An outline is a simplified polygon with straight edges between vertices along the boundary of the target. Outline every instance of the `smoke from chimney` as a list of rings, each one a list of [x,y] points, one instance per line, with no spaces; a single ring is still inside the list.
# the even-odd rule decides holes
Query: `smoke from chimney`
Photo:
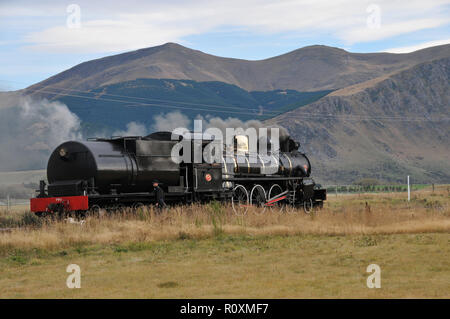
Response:
[[[47,100],[35,100],[17,93],[8,92],[0,94],[0,171],[39,169],[45,168],[50,153],[59,143],[69,140],[78,140],[82,139],[80,131],[80,121],[76,115],[70,112],[67,106],[59,102],[51,102]]]

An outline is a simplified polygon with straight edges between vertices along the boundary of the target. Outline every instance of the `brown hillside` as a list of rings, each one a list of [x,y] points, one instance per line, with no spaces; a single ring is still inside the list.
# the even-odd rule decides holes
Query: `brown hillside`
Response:
[[[172,43],[168,43],[163,45],[107,57],[83,63],[32,86],[33,89],[53,85],[65,88],[80,89],[90,89],[99,87],[104,85],[142,78],[188,79],[198,81],[219,81],[235,85],[250,91],[261,91],[279,89],[292,89],[302,91],[308,91],[343,88],[347,86],[359,83],[434,59],[450,56],[450,45],[433,47],[407,54],[375,53],[350,53],[341,49],[318,45],[306,47],[278,56],[264,60],[254,61],[218,57]]]
[[[415,182],[448,182],[450,178],[450,92],[448,88],[450,77],[450,57],[418,65],[390,76],[360,84],[354,87],[342,89],[309,105],[281,115],[273,120],[287,128],[289,132],[301,141],[312,158],[315,168],[313,174],[328,183],[336,183],[351,182],[364,177],[371,177],[393,181],[404,181],[408,174],[413,176]]]

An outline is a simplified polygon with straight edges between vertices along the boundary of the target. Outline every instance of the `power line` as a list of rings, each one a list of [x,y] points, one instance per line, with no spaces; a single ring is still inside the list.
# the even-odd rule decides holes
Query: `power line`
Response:
[[[223,108],[236,109],[240,110],[245,107],[241,106],[227,106],[208,104],[186,102],[170,100],[159,99],[139,97],[132,96],[128,96],[106,93],[94,92],[90,91],[62,88],[55,86],[49,85],[46,87],[52,87],[57,89],[73,91],[77,91],[82,93],[91,94],[98,94],[119,97],[145,100],[152,101],[152,100],[157,101],[178,104],[183,104],[203,107],[204,106],[209,108],[213,107],[223,109]],[[432,119],[420,118],[405,118],[401,116],[386,116],[368,117],[364,115],[353,114],[343,115],[334,115],[328,114],[328,115],[303,112],[295,112],[298,114],[311,116],[315,117],[332,118],[355,118],[358,120],[377,120],[396,119],[404,121],[433,121]],[[275,115],[279,115],[284,113],[269,110],[264,112],[264,114]],[[441,118],[434,121],[448,120],[449,118]],[[243,112],[234,112],[240,114],[250,114]],[[130,106],[134,104],[140,104],[138,103],[132,103]],[[251,113],[252,116],[256,113]],[[58,94],[57,92],[52,94]]]
[[[134,102],[131,105],[129,101],[118,100],[116,99],[112,99],[97,97],[98,98],[93,97],[89,97],[80,95],[68,94],[63,95],[65,96],[76,97],[80,98],[105,101],[112,102],[125,103],[129,106],[133,106],[135,105],[142,106],[165,107],[186,110],[208,111],[208,109],[196,108],[192,108],[176,106],[163,104],[150,103]],[[258,114],[247,112],[243,112],[224,110],[214,110],[214,112],[228,113],[243,114],[253,115],[257,115]],[[56,94],[55,92],[43,90],[39,90],[39,92],[47,93],[52,94]]]
[[[424,118],[412,118],[390,117],[371,117],[360,115],[328,115],[308,113],[303,113],[299,112],[297,113],[303,117],[301,118],[316,119],[339,119],[351,121],[380,121],[403,122],[435,122],[446,121],[450,120],[450,118],[445,118],[433,119],[422,117]],[[99,100],[111,102],[126,103],[128,107],[136,105],[141,106],[164,107],[172,108],[176,109],[187,110],[208,111],[210,110],[199,108],[195,108],[175,106],[163,104],[150,103],[134,102],[131,105],[130,102],[121,100],[104,98],[100,97],[88,97],[80,95],[68,94],[64,94],[67,96],[82,98],[86,99]],[[258,114],[247,112],[238,111],[220,110],[214,110],[214,112],[225,113],[241,114],[248,115],[256,115]],[[58,94],[51,91],[43,90],[39,90],[39,92],[47,93],[52,94]],[[283,113],[277,113],[276,115],[280,115]]]
[[[93,94],[93,95],[97,94],[101,96],[105,95],[109,96],[136,99],[150,101],[164,102],[176,104],[181,104],[197,106],[204,106],[209,108],[213,107],[218,108],[237,109],[239,110],[245,107],[241,106],[234,106],[220,105],[197,103],[179,101],[162,99],[149,98],[143,97],[129,96],[113,94],[109,93],[97,92],[78,90],[74,89],[62,88],[54,86],[49,85],[45,87],[50,87],[56,89],[64,90],[81,92],[82,93]],[[39,88],[38,91],[40,90]]]
[[[214,112],[250,115],[254,116],[259,114],[253,112],[249,112],[222,110],[224,108],[237,109],[241,109],[244,107],[237,107],[216,105],[167,100],[138,97],[104,93],[100,93],[89,91],[64,88],[49,85],[46,87],[53,87],[60,90],[72,91],[76,91],[87,94],[103,94],[99,97],[86,96],[50,91],[44,87],[39,89],[35,89],[32,93],[41,92],[56,95],[61,94],[72,97],[113,102],[129,104],[126,106],[142,106],[165,107],[182,110],[207,111],[211,111],[212,107]],[[438,122],[450,120],[450,118],[442,118],[435,119],[423,117],[419,118],[407,118],[399,116],[370,116],[354,114],[341,115],[337,114],[318,114],[296,111],[296,114],[308,119],[339,119],[353,121],[382,121],[405,122]],[[187,105],[198,106],[197,108],[177,106],[162,104],[152,103],[134,102],[101,97],[104,95],[126,98],[148,100],[153,100],[176,104],[183,104]],[[267,111],[260,115],[270,115],[275,116],[283,114],[283,113],[272,111]],[[17,81],[9,81],[13,83]]]
[[[120,97],[130,99],[135,99],[151,101],[167,102],[168,103],[189,105],[202,107],[222,109],[233,109],[240,110],[248,107],[240,106],[233,106],[221,105],[207,104],[187,102],[171,100],[160,99],[150,98],[143,97],[129,96],[99,92],[95,92],[84,90],[71,89],[67,88],[62,88],[58,86],[50,85],[46,85],[45,87],[33,89],[33,93],[42,92],[42,90],[47,88],[60,90],[73,91],[88,94],[97,95],[97,94],[101,96],[105,95],[115,97]],[[280,114],[280,112],[266,110],[268,111],[263,112],[274,115]],[[66,93],[58,92],[53,92],[49,94],[59,95],[58,94],[71,96]],[[139,104],[139,102],[135,102],[130,105]],[[9,82],[5,80],[0,80],[0,81]],[[251,115],[255,115],[255,113],[251,113]],[[97,96],[96,99],[100,99]],[[255,111],[259,111],[256,108]],[[11,82],[16,82],[15,80]],[[132,103],[127,101],[125,102]]]

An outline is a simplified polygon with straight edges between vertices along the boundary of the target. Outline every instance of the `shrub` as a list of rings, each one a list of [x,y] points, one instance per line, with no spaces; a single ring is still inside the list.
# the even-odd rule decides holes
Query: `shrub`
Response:
[[[372,187],[373,190],[374,188],[374,186],[380,184],[378,180],[371,178],[365,178],[353,183],[356,185],[358,185],[364,187]]]

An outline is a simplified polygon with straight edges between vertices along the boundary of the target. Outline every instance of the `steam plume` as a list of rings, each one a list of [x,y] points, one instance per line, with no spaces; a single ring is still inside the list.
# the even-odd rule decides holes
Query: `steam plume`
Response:
[[[67,106],[59,102],[51,102],[47,100],[33,100],[32,98],[23,96],[17,93],[1,93],[0,100],[0,170],[17,170],[40,169],[45,167],[50,152],[60,143],[69,140],[78,140],[82,138],[80,131],[80,121],[77,116],[70,112]]]

